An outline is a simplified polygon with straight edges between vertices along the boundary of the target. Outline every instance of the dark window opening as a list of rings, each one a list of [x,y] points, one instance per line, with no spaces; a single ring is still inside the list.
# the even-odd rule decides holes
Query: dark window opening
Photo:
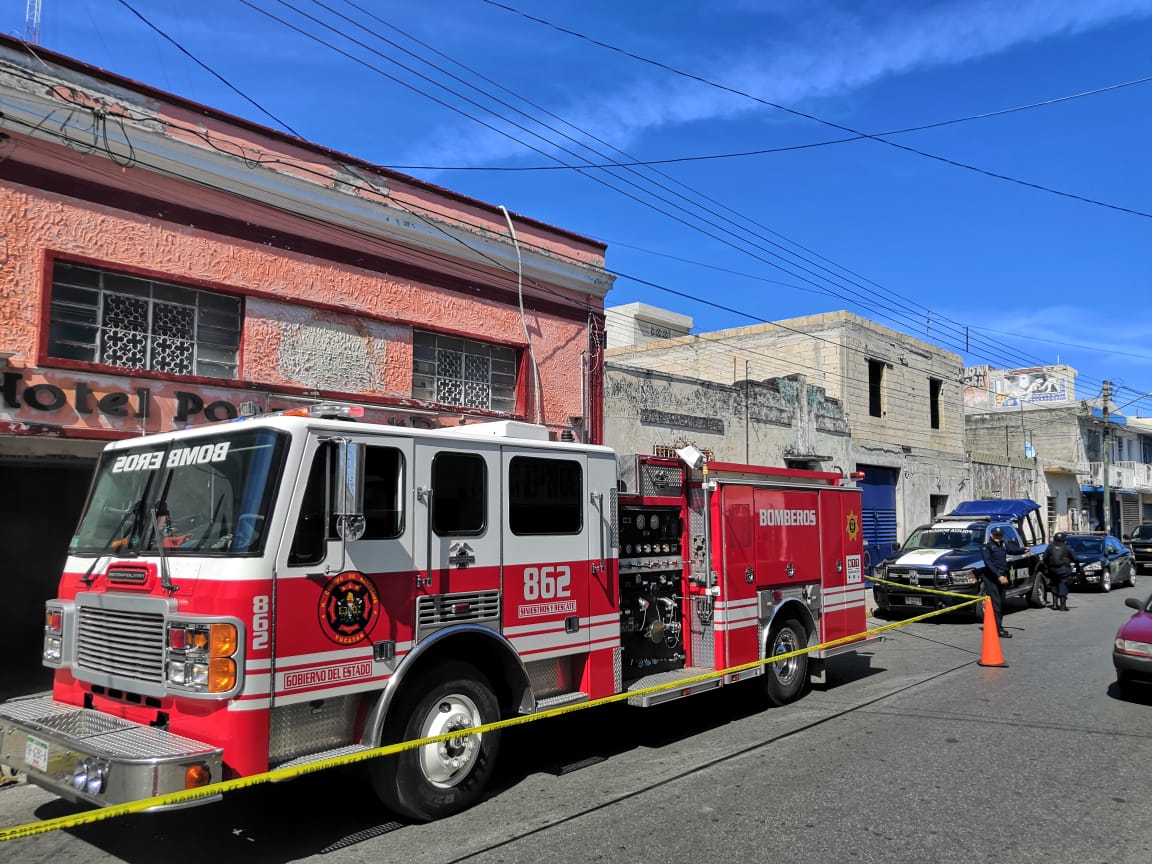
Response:
[[[877,360],[868,360],[869,376],[869,415],[875,417],[883,417],[883,383],[885,362]]]
[[[573,460],[521,457],[511,459],[509,470],[509,527],[514,535],[575,534],[581,532],[583,521],[583,493],[582,470],[579,463]]]
[[[941,417],[940,404],[943,380],[931,378],[929,379],[930,395],[930,424],[932,429],[941,429]]]

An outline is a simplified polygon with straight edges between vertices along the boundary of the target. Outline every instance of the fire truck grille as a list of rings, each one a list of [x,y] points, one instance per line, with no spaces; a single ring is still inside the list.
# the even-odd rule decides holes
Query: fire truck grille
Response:
[[[163,614],[80,606],[78,610],[78,617],[76,663],[79,668],[132,680],[163,683],[163,675],[165,626]]]
[[[422,629],[442,627],[451,624],[469,622],[473,623],[500,620],[500,591],[458,593],[434,596],[425,596],[418,598],[417,615],[418,627]]]

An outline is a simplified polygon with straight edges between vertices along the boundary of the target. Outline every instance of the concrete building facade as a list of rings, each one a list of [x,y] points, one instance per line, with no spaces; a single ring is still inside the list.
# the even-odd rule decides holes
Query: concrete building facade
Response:
[[[830,438],[794,445],[814,458],[844,452],[843,460],[811,458],[813,466],[863,472],[865,536],[875,555],[910,529],[972,496],[969,465],[964,442],[964,410],[960,379],[960,356],[847,311],[838,312],[610,349],[609,364],[723,385],[738,393],[744,382],[802,377],[805,389],[796,396],[806,402],[813,387],[819,401],[836,404],[850,434],[834,448]],[[742,439],[742,425],[734,423],[735,449]],[[784,457],[775,464],[789,464]]]
[[[966,402],[986,409],[968,409],[966,440],[975,460],[1016,465],[1016,474],[974,471],[974,479],[983,497],[996,497],[1005,485],[1023,489],[1032,484],[1034,500],[1046,506],[1051,530],[1080,531],[1098,530],[1109,524],[1117,537],[1129,533],[1138,522],[1152,520],[1152,422],[1122,415],[1110,401],[1106,413],[1101,399],[1075,400],[1075,371],[1066,366],[1040,367],[1036,373],[1060,381],[1065,398],[1036,400],[1009,396],[1010,403],[997,408],[978,394],[975,401],[966,394]],[[1002,380],[1024,383],[1019,370],[1008,370],[1000,375]],[[1111,519],[1105,520],[1105,462],[1107,466],[1107,495]],[[979,373],[965,377],[969,385],[980,377]]]

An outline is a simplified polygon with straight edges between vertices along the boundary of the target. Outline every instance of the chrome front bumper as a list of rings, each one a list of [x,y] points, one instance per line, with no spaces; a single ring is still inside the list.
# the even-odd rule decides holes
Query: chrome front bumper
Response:
[[[0,763],[25,773],[29,781],[71,801],[105,807],[185,790],[186,769],[203,765],[209,770],[210,783],[222,780],[222,750],[188,738],[84,708],[59,703],[47,696],[33,696],[0,703]],[[88,776],[99,775],[100,784],[75,784],[78,766],[86,766]],[[196,799],[195,804],[205,803],[219,796]],[[191,805],[177,804],[170,809]]]

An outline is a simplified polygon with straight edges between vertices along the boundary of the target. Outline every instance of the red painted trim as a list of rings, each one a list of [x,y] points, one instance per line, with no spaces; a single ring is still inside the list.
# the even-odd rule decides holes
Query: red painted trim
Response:
[[[245,382],[241,379],[228,379],[176,374],[142,369],[129,369],[92,362],[47,356],[45,345],[45,353],[40,357],[35,365],[40,368],[86,372],[96,375],[124,378],[128,377],[184,384],[200,385],[208,387],[230,389],[258,389],[261,385]],[[263,385],[267,387],[280,385]]]
[[[50,311],[52,278],[51,265],[51,255],[48,249],[43,249],[40,256],[41,272],[41,302],[39,331],[36,342],[36,365],[40,365],[40,361],[47,356],[50,332]]]
[[[82,73],[88,76],[186,110],[260,135],[321,156],[331,161],[334,167],[343,169],[351,165],[386,178],[393,178],[411,186],[433,191],[442,196],[474,206],[502,220],[503,214],[498,207],[385,167],[366,162],[354,157],[178,96],[51,51],[37,44],[34,54],[23,41],[0,33],[0,46],[19,52],[26,51],[41,64],[47,62]],[[555,234],[573,239],[599,250],[606,250],[606,244],[519,214],[514,214],[517,220]]]
[[[516,289],[495,286],[490,282],[498,275],[469,264],[477,275],[476,279],[454,277],[427,266],[413,264],[262,226],[225,216],[209,213],[175,203],[124,190],[27,164],[11,157],[0,161],[0,178],[58,195],[136,214],[150,219],[177,224],[184,230],[189,228],[300,255],[304,255],[463,295],[473,299],[488,299],[511,308],[518,307],[519,299]],[[531,296],[525,300],[526,310],[562,320],[584,322],[589,307]],[[284,300],[284,296],[233,287],[229,291]],[[347,307],[310,301],[309,305],[348,313]],[[363,239],[380,244],[390,242],[362,235]],[[392,320],[381,316],[357,313],[380,320]],[[395,321],[412,326],[412,321]]]

